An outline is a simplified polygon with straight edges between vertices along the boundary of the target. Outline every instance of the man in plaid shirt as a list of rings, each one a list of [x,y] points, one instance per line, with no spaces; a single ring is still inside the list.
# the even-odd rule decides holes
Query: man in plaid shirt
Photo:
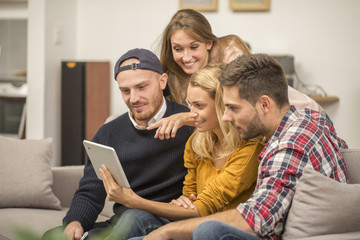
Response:
[[[255,239],[280,239],[296,188],[297,184],[305,166],[309,165],[317,171],[340,182],[349,183],[346,167],[342,156],[339,151],[340,148],[347,148],[347,144],[337,136],[331,120],[325,115],[309,109],[297,109],[288,102],[287,83],[283,69],[275,59],[263,54],[255,54],[242,56],[227,65],[219,79],[224,89],[224,101],[226,108],[223,120],[232,122],[244,140],[252,139],[260,135],[269,140],[258,158],[259,164],[257,186],[252,196],[246,202],[239,204],[238,208],[204,217],[170,223],[148,235],[145,239],[166,239],[177,238],[198,240],[203,239]]]

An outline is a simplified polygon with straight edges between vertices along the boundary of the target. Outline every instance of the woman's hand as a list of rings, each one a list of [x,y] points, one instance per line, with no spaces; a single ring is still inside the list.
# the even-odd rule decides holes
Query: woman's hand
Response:
[[[106,165],[102,165],[100,172],[104,186],[105,189],[107,193],[108,200],[116,202],[124,205],[127,207],[132,208],[136,208],[137,202],[138,201],[140,197],[129,188],[129,189],[121,187],[114,179],[112,175],[105,166]]]
[[[188,198],[184,196],[180,196],[178,199],[174,199],[169,203],[171,204],[178,205],[176,206],[184,207],[185,209],[189,208],[194,209],[195,207],[196,206],[192,203],[196,200],[196,196],[193,194],[191,194]]]
[[[174,114],[168,117],[164,118],[148,127],[147,130],[151,130],[157,128],[158,128],[155,134],[154,138],[159,138],[160,140],[172,138],[175,138],[177,130],[180,128],[185,125],[191,126],[195,126],[194,124],[194,120],[197,116],[197,113],[183,112],[175,114]]]

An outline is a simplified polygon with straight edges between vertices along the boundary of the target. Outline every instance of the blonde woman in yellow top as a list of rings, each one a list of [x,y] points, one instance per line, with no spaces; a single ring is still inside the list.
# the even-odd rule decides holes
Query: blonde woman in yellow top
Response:
[[[247,200],[253,192],[256,182],[258,165],[257,158],[264,146],[254,141],[243,141],[231,123],[221,121],[225,107],[222,101],[222,91],[218,79],[224,64],[210,64],[193,74],[189,83],[186,100],[191,111],[196,113],[195,122],[196,130],[187,142],[184,154],[185,167],[189,170],[184,180],[183,195],[170,203],[165,203],[147,200],[137,195],[130,189],[121,188],[113,179],[105,167],[101,169],[104,185],[110,200],[123,204],[129,208],[121,217],[125,221],[118,221],[112,231],[111,239],[127,239],[132,237],[143,236],[171,221],[200,216],[205,216],[220,211],[236,207],[239,203]]]

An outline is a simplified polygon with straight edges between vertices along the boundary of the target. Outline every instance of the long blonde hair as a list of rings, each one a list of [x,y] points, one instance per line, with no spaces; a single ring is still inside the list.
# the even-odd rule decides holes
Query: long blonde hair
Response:
[[[208,93],[210,97],[214,99],[215,103],[215,108],[218,121],[222,132],[224,136],[220,155],[217,157],[226,157],[230,155],[243,144],[243,139],[242,141],[235,128],[231,123],[222,121],[222,117],[225,110],[225,106],[222,99],[223,95],[223,91],[218,78],[226,64],[223,63],[212,63],[197,71],[190,77],[189,85],[199,87]],[[213,158],[212,154],[214,151],[215,145],[218,140],[216,134],[210,131],[205,132],[196,132],[193,137],[191,145],[195,153],[195,160],[204,160]]]

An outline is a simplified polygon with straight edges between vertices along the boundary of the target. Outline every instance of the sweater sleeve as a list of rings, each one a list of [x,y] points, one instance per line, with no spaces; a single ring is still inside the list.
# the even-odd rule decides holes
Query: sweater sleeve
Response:
[[[198,194],[197,199],[194,204],[202,217],[213,213],[231,208],[235,208],[239,203],[247,200],[253,191],[256,183],[257,175],[258,163],[257,159],[263,147],[261,144],[252,141],[248,141],[229,157],[225,165],[217,171],[217,175],[205,186],[202,192]]]
[[[84,229],[84,231],[88,231],[92,227],[96,220],[99,214],[103,208],[106,196],[106,192],[103,185],[102,181],[98,179],[94,170],[89,160],[87,160],[87,163],[84,169],[84,177],[80,180],[79,187],[75,194],[73,199],[69,210],[63,220],[64,227],[65,226],[72,221],[79,221]]]
[[[195,159],[195,154],[191,147],[191,143],[194,135],[195,134],[191,135],[186,144],[184,154],[184,164],[187,169],[187,174],[185,177],[183,188],[183,195],[187,197],[188,197],[193,193],[196,197],[197,193],[197,182],[196,171],[198,164],[194,159]]]
[[[80,181],[78,189],[75,193],[71,203],[70,208],[66,215],[63,219],[63,225],[65,226],[73,221],[79,221],[83,228],[85,232],[91,229],[101,211],[102,211],[107,194],[103,185],[102,181],[97,178],[95,171],[88,156],[86,162],[84,169],[83,176]],[[104,143],[103,138],[107,136],[102,129],[104,128],[102,126],[95,135],[92,141],[99,143]]]

